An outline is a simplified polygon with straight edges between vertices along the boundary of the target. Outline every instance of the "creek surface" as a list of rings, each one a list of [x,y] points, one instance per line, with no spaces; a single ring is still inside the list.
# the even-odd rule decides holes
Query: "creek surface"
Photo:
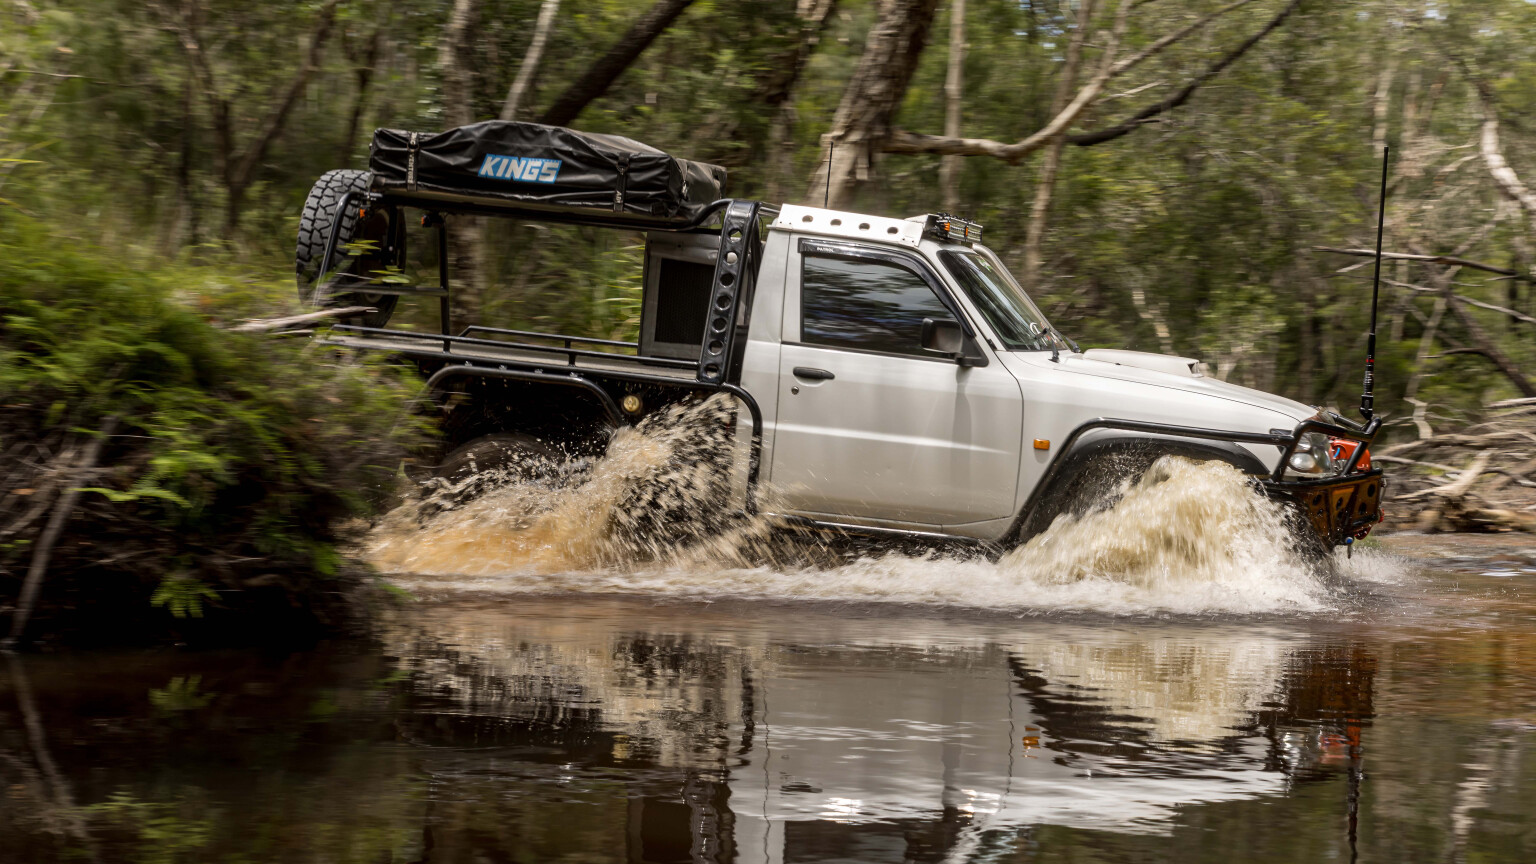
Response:
[[[491,572],[399,577],[419,599],[391,614],[375,642],[334,644],[299,653],[157,651],[11,657],[0,663],[0,861],[483,862],[668,862],[1536,860],[1536,539],[1401,536],[1356,556],[1314,586],[1288,570],[1256,572],[1131,578],[1089,574],[1053,584],[1027,567],[892,556],[773,575],[750,569],[635,573],[639,593],[622,594],[623,572],[497,577]],[[965,584],[981,579],[980,600],[964,603]]]

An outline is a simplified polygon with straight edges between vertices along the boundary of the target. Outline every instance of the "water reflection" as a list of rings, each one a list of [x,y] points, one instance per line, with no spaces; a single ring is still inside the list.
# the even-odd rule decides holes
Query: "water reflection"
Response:
[[[394,646],[414,675],[400,716],[411,742],[436,750],[434,778],[467,783],[488,759],[550,766],[543,774],[573,803],[590,794],[623,795],[627,860],[918,860],[970,854],[1014,827],[1049,825],[1156,834],[1171,831],[1170,820],[1182,806],[1283,795],[1293,783],[1348,771],[1360,761],[1361,729],[1370,722],[1375,657],[1361,647],[1321,646],[1297,635],[1238,627],[1157,628],[1153,633],[1055,625],[997,632],[946,624],[915,631],[912,621],[688,623],[691,610],[649,610],[642,628],[622,605],[611,615],[585,615],[579,623],[520,615],[513,626],[494,613],[477,620],[455,607],[453,615],[401,634]],[[466,792],[458,806],[474,809],[485,796]]]
[[[1191,838],[1218,860],[1351,857],[1360,844],[1440,850],[1452,858],[1489,846],[1488,808],[1517,806],[1508,789],[1536,777],[1525,751],[1532,731],[1507,722],[1496,737],[1450,736],[1441,759],[1422,762],[1400,738],[1374,738],[1386,656],[1401,657],[1411,644],[1248,624],[949,620],[759,604],[653,604],[620,598],[522,598],[515,607],[462,600],[413,612],[387,633],[379,651],[340,647],[292,657],[137,655],[12,660],[0,690],[0,860],[505,861],[718,862],[1048,860],[1059,857],[1159,858]],[[1416,846],[1381,826],[1423,819],[1403,802],[1426,782],[1452,798],[1431,841]],[[1368,757],[1388,780],[1364,784]]]

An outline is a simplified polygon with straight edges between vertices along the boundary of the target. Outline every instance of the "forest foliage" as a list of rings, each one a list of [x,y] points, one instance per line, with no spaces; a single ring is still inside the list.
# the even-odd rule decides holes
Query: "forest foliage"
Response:
[[[114,641],[158,608],[178,619],[202,618],[206,607],[228,612],[266,606],[269,626],[280,622],[298,605],[302,620],[338,620],[353,611],[342,598],[360,585],[343,558],[343,547],[389,501],[401,460],[428,433],[412,406],[421,382],[399,370],[347,362],[308,343],[227,331],[219,324],[269,304],[270,288],[210,277],[216,267],[172,267],[59,245],[51,231],[25,217],[0,213],[0,472],[0,573],[20,587],[22,576],[50,574],[47,609],[67,605],[107,611],[81,638]]]
[[[278,274],[288,265],[298,209],[311,181],[328,168],[364,165],[369,134],[378,125],[427,130],[506,115],[515,88],[518,119],[566,119],[577,128],[618,133],[731,168],[731,194],[813,203],[826,193],[825,140],[850,141],[842,108],[883,34],[907,27],[871,86],[894,104],[863,164],[833,182],[852,208],[899,215],[936,210],[944,198],[987,226],[989,241],[1023,274],[1059,326],[1085,344],[1125,346],[1201,357],[1222,377],[1321,404],[1352,406],[1359,388],[1371,270],[1362,260],[1315,249],[1371,246],[1381,146],[1394,148],[1386,249],[1406,254],[1453,255],[1517,274],[1402,260],[1390,263],[1383,297],[1382,404],[1401,423],[1420,401],[1420,420],[1465,419],[1491,398],[1536,394],[1522,367],[1529,365],[1532,198],[1498,181],[1493,156],[1517,179],[1536,175],[1531,145],[1536,86],[1531,70],[1536,8],[1518,0],[1244,0],[1099,0],[797,0],[602,0],[353,0],[282,4],[195,0],[8,0],[0,46],[0,157],[35,161],[0,164],[0,198],[83,242],[197,261],[210,248]],[[630,240],[527,225],[486,226],[474,307],[497,323],[622,330]],[[1142,56],[1131,68],[1112,74],[1063,128],[1059,158],[1047,146],[1019,158],[961,157],[952,172],[922,139],[946,133],[947,91],[958,97],[958,136],[1010,143],[1046,130],[1062,103],[1091,85],[1102,62]],[[592,75],[617,52],[619,65],[595,94]],[[648,20],[664,22],[647,43],[634,35]],[[1495,120],[1495,153],[1486,152],[1488,119]],[[1027,265],[1033,223],[1039,267]],[[959,42],[950,24],[960,9],[965,17]]]

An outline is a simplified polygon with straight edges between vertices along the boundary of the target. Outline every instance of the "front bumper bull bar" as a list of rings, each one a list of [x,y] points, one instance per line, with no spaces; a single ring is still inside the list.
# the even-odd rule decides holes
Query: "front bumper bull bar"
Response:
[[[1276,442],[1282,449],[1281,458],[1271,476],[1258,482],[1269,497],[1292,505],[1299,516],[1329,549],[1363,537],[1382,519],[1381,507],[1385,484],[1382,468],[1360,470],[1359,464],[1381,428],[1380,417],[1374,418],[1362,428],[1334,414],[1329,422],[1315,418],[1301,422],[1283,442]],[[1287,477],[1287,466],[1303,435],[1311,432],[1322,433],[1332,439],[1343,439],[1358,442],[1342,470],[1325,477]]]

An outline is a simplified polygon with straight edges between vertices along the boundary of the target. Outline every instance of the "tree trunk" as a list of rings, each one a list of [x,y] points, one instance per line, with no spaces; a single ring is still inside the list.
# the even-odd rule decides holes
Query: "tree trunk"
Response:
[[[196,132],[194,125],[194,115],[196,103],[196,88],[193,78],[189,73],[184,85],[178,161],[176,171],[176,184],[178,201],[177,218],[171,237],[170,246],[172,250],[199,243],[199,229],[196,196],[193,188],[192,163],[195,156],[194,139]]]
[[[173,24],[193,72],[193,77],[208,103],[214,131],[216,163],[226,191],[225,228],[226,236],[232,236],[238,228],[245,193],[255,179],[255,172],[271,145],[283,132],[287,119],[313,74],[317,71],[334,25],[336,10],[340,0],[326,0],[317,16],[304,59],[284,90],[258,125],[258,131],[247,147],[237,155],[235,146],[230,101],[219,95],[212,65],[203,50],[199,35],[202,8],[196,3],[189,3],[184,18]]]
[[[965,50],[965,22],[966,0],[952,0],[950,7],[950,32],[948,66],[944,90],[946,103],[944,134],[949,137],[959,137],[961,133],[963,90],[963,69]],[[940,178],[942,206],[945,211],[955,215],[960,210],[961,200],[958,185],[964,157],[956,155],[941,157]]]
[[[1036,185],[1035,195],[1026,232],[1022,283],[1026,291],[1034,291],[1038,286],[1042,261],[1042,247],[1048,213],[1065,141],[1064,133],[1052,137],[1046,148]],[[1091,26],[1095,0],[1082,0],[1077,15],[1076,25],[1068,45],[1051,110],[1051,116],[1055,117],[1062,111],[1075,87],[1083,44]]]
[[[879,18],[870,34],[857,67],[846,86],[830,132],[823,136],[823,159],[817,171],[808,188],[807,198],[814,200],[825,196],[829,206],[835,209],[849,207],[859,186],[872,178],[874,157],[889,136],[892,120],[906,92],[926,43],[939,0],[883,0],[879,8]]]
[[[1480,139],[1481,154],[1489,172],[1504,195],[1518,204],[1528,217],[1536,218],[1536,196],[1531,193],[1505,159],[1502,153],[1499,135],[1499,121],[1493,101],[1486,95],[1482,95],[1483,120]]]
[[[237,229],[245,193],[254,181],[256,169],[265,157],[272,143],[282,134],[289,116],[311,78],[318,69],[333,28],[336,10],[340,0],[326,0],[317,16],[314,30],[311,34],[305,58],[278,99],[260,123],[256,135],[226,172],[226,184],[230,203],[226,211],[226,236],[232,236]]]
[[[1439,327],[1449,303],[1445,295],[1436,297],[1432,312],[1424,326],[1416,356],[1414,369],[1405,388],[1405,400],[1416,404],[1416,398],[1421,384],[1427,373],[1426,366],[1438,334]],[[1420,437],[1429,437],[1426,433]]]
[[[767,71],[759,76],[753,103],[762,106],[762,112],[772,116],[766,137],[759,147],[740,149],[705,159],[727,165],[764,164],[766,179],[766,199],[780,202],[785,196],[783,185],[793,171],[793,146],[789,141],[796,122],[793,99],[803,73],[837,7],[837,0],[798,0],[796,14],[800,21],[799,37],[793,49],[769,60]],[[741,137],[737,114],[729,113],[699,136],[699,140],[712,142],[717,149],[721,143],[738,141]]]
[[[586,106],[603,95],[612,84],[691,4],[693,0],[659,0],[656,4],[638,19],[614,45],[556,99],[539,121],[547,125],[566,126],[575,120]]]
[[[479,0],[454,0],[452,7],[439,44],[439,61],[443,82],[443,116],[449,126],[461,126],[474,122],[474,74],[469,58],[472,48],[468,37],[475,25],[479,11]]]
[[[1395,56],[1389,54],[1380,71],[1373,99],[1374,106],[1373,153],[1380,154],[1387,142],[1391,89],[1395,73]]]
[[[369,93],[384,38],[384,33],[389,21],[388,12],[384,21],[374,28],[362,56],[354,67],[356,92],[343,140],[338,163],[343,165],[350,164],[353,158],[358,134],[362,121],[362,117],[367,105]]]
[[[500,113],[500,119],[506,121],[516,120],[516,116],[538,70],[544,49],[552,30],[560,0],[544,0],[536,22],[531,42],[516,76],[509,90]]]
[[[443,116],[448,126],[468,125],[476,120],[474,100],[476,84],[470,35],[475,29],[480,9],[480,0],[454,0],[439,45],[439,61],[443,82]],[[482,308],[487,275],[483,223],[473,215],[447,215],[451,313],[456,322],[463,324],[474,322]]]

